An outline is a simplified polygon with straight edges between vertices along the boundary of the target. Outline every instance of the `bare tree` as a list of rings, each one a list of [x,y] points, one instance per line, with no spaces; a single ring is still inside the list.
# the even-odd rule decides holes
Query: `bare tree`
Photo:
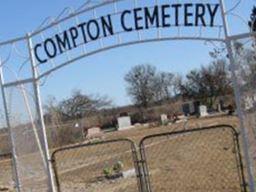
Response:
[[[154,99],[155,102],[161,102],[170,99],[174,91],[174,74],[167,72],[161,72],[157,73],[155,78],[154,79],[153,85]]]
[[[70,98],[65,99],[62,101],[58,103],[56,101],[52,100],[45,106],[46,110],[48,113],[46,114],[51,114],[53,111],[61,116],[61,119],[65,121],[66,120],[72,120],[81,118],[95,113],[104,108],[108,108],[112,106],[112,102],[108,97],[104,96],[91,96],[84,94],[79,90],[74,90]]]
[[[101,113],[102,109],[108,108],[112,106],[111,100],[106,97],[98,96],[89,96],[84,94],[79,90],[77,90],[72,93],[71,97],[60,102],[59,102],[53,97],[49,97],[47,104],[45,107],[46,111],[45,118],[48,129],[48,135],[50,138],[50,145],[53,147],[60,146],[73,143],[78,142],[82,139],[82,135],[77,133],[83,132],[72,128],[73,126],[71,122],[78,119],[92,115],[94,115],[97,113]],[[82,129],[83,127],[79,128]]]
[[[45,107],[46,114],[45,115],[45,119],[48,129],[48,137],[50,137],[49,142],[50,146],[53,147],[61,146],[64,143],[63,140],[69,142],[68,136],[70,136],[70,129],[65,131],[62,125],[63,125],[61,114],[61,113],[59,110],[57,101],[55,97],[53,96],[49,96],[46,104]],[[65,134],[64,138],[61,134]]]
[[[173,80],[173,92],[174,96],[178,96],[181,95],[181,86],[183,83],[183,79],[181,75],[179,74],[175,74]]]
[[[253,47],[245,47],[242,43],[238,42],[234,42],[235,54],[236,63],[234,63],[238,66],[236,67],[239,72],[237,75],[237,79],[239,80],[239,83],[241,91],[251,91],[254,86],[255,88],[256,76],[256,55],[255,48]]]
[[[73,91],[72,96],[69,98],[64,100],[58,104],[58,108],[64,118],[69,119],[76,119],[84,117],[92,114],[105,107],[110,107],[112,102],[111,101],[111,100],[106,97],[96,96],[91,96],[84,94],[79,90],[75,90],[77,91]]]
[[[155,67],[151,65],[146,64],[144,65],[138,65],[132,68],[125,77],[125,81],[127,82],[127,89],[128,95],[130,95],[135,104],[136,104],[140,107],[146,108],[150,105],[154,103],[160,103],[169,99],[173,96],[174,88],[174,82],[175,78],[174,74],[167,72],[158,72]]]
[[[180,84],[180,90],[184,98],[192,98],[198,100],[207,105],[210,107],[212,107],[218,97],[223,96],[230,94],[232,94],[232,88],[227,66],[228,66],[225,59],[218,59],[214,61],[209,65],[205,67],[202,66],[199,70],[193,70],[188,73],[186,77],[186,81]]]
[[[124,78],[127,83],[127,89],[128,95],[130,95],[135,104],[141,107],[147,108],[154,100],[154,92],[153,88],[156,75],[156,69],[154,66],[146,64],[147,65],[138,65],[132,68]]]

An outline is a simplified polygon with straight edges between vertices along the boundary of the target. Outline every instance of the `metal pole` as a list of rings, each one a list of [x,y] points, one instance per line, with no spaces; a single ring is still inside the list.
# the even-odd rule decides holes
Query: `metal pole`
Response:
[[[15,145],[14,136],[12,132],[12,130],[10,122],[8,110],[6,97],[4,85],[4,80],[2,67],[1,64],[1,60],[0,63],[0,84],[2,95],[4,111],[5,113],[6,123],[8,130],[9,139],[11,143],[12,161],[12,171],[13,179],[15,182],[16,186],[16,191],[19,192],[20,192],[20,183],[19,179],[20,179],[18,175],[17,160],[16,150]]]
[[[24,101],[26,109],[30,119],[32,126],[33,132],[35,136],[36,140],[40,153],[41,156],[44,160],[44,154],[42,146],[40,140],[37,129],[36,128],[35,121],[34,123],[32,112],[30,108],[28,98],[23,84],[19,85],[18,86],[23,96]],[[43,162],[46,168],[47,161],[43,161]]]
[[[225,40],[226,45],[230,62],[230,67],[232,75],[232,80],[235,94],[235,98],[237,107],[238,114],[240,121],[240,126],[242,135],[242,139],[246,164],[247,164],[247,173],[249,182],[249,186],[250,192],[255,192],[255,186],[253,174],[253,165],[250,157],[249,150],[248,132],[244,125],[244,119],[242,110],[241,105],[241,95],[239,89],[239,87],[236,74],[235,60],[233,51],[232,46],[232,41],[229,37],[229,31],[228,22],[226,17],[224,0],[220,0],[221,11],[224,28]]]
[[[54,175],[52,168],[50,155],[49,150],[48,142],[45,124],[44,121],[42,106],[40,95],[40,90],[38,82],[38,75],[37,71],[36,64],[33,52],[33,47],[32,40],[29,34],[28,33],[27,37],[29,52],[30,59],[33,76],[34,81],[33,82],[34,91],[35,95],[35,101],[36,109],[39,120],[40,128],[42,129],[44,145],[45,150],[44,151],[45,161],[47,165],[46,170],[48,175],[49,191],[50,192],[55,192],[55,188]]]

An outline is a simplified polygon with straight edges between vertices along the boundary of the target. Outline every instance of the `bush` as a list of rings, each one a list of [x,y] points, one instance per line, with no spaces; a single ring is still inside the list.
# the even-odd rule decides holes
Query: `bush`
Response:
[[[117,178],[123,175],[122,174],[122,173],[124,165],[123,165],[122,161],[117,161],[113,166],[109,167],[109,166],[104,168],[103,171],[104,176],[107,178]]]
[[[131,123],[133,124],[140,123],[144,123],[145,121],[143,117],[142,113],[133,113],[131,116]]]
[[[109,167],[107,167],[103,169],[103,173],[105,177],[110,177],[112,174],[113,173],[111,168]]]
[[[113,170],[116,174],[117,172],[117,174],[122,172],[124,166],[122,162],[120,161],[118,161],[118,163],[117,161],[115,165],[114,163]]]

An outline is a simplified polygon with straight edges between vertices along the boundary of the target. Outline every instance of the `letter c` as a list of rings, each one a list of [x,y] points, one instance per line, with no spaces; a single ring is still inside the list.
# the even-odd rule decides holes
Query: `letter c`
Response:
[[[47,59],[42,60],[39,56],[38,53],[38,48],[42,46],[41,44],[37,44],[34,49],[35,56],[37,60],[41,63],[43,63],[47,62]]]
[[[128,28],[125,24],[125,15],[127,14],[131,14],[131,11],[127,10],[126,10],[122,13],[121,18],[121,24],[124,30],[129,32],[133,30],[132,27]]]

